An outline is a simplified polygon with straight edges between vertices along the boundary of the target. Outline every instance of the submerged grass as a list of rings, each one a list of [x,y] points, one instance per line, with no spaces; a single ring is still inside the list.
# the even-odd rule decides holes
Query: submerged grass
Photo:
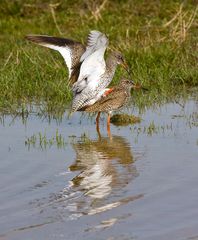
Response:
[[[91,29],[97,29],[108,34],[110,41],[110,48],[121,50],[125,56],[132,70],[132,77],[136,82],[140,82],[150,90],[146,93],[140,92],[134,93],[135,102],[140,107],[173,98],[181,92],[185,93],[189,87],[198,86],[198,17],[198,9],[196,1],[162,1],[154,0],[148,1],[138,0],[110,1],[106,0],[98,1],[62,0],[58,1],[45,1],[31,0],[27,2],[20,0],[11,1],[2,0],[0,7],[0,78],[0,111],[15,111],[22,106],[32,103],[44,103],[48,112],[59,109],[64,109],[71,99],[71,95],[67,80],[67,71],[64,62],[59,53],[28,43],[23,37],[28,34],[45,34],[70,38],[85,42],[87,35]],[[118,81],[121,75],[126,74],[119,68],[114,79],[114,84]]]
[[[25,143],[26,147],[27,146],[29,150],[30,148],[31,147],[43,149],[49,148],[55,145],[58,148],[65,148],[67,144],[64,138],[58,131],[58,129],[57,128],[55,136],[51,137],[47,137],[46,135],[46,131],[44,134],[40,132],[31,136],[26,138]]]

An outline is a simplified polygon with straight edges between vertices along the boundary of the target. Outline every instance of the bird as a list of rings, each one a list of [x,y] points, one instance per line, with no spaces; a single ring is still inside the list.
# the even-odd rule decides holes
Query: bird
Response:
[[[109,137],[110,135],[110,120],[111,114],[112,112],[121,108],[127,103],[131,96],[130,92],[132,88],[136,89],[141,88],[141,85],[136,84],[131,80],[122,77],[118,85],[108,90],[109,92],[103,97],[92,105],[90,106],[86,106],[78,110],[78,111],[82,111],[90,113],[96,112],[98,113],[96,119],[96,128],[98,132],[99,130],[99,120],[101,112],[104,112],[108,114],[107,121],[107,130]]]
[[[71,113],[72,113],[85,106],[86,105],[91,105],[99,99],[103,95],[106,90],[105,88],[109,85],[114,75],[117,64],[121,64],[128,72],[129,70],[128,66],[126,63],[121,53],[114,51],[109,56],[105,62],[104,54],[108,45],[109,41],[105,34],[100,32],[101,31],[93,30],[89,33],[86,46],[79,42],[71,39],[50,36],[42,35],[27,35],[26,39],[30,41],[40,45],[46,47],[59,51],[63,57],[68,68],[69,74],[69,84],[72,90],[73,94],[72,108]]]
[[[71,113],[73,113],[86,106],[91,106],[109,91],[108,86],[111,82],[115,73],[117,65],[120,64],[129,72],[129,69],[127,64],[124,59],[123,55],[119,52],[117,51],[113,51],[115,52],[111,52],[110,56],[107,58],[106,63],[105,70],[103,74],[101,74],[99,79],[95,78],[94,73],[93,76],[93,81],[90,83],[91,84],[81,91],[80,87],[75,90],[78,92],[81,92],[81,94],[76,95],[72,102]],[[79,87],[79,83],[78,86]]]

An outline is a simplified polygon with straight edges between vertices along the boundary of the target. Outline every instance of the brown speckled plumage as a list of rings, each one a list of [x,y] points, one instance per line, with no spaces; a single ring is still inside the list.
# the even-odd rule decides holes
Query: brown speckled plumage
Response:
[[[82,108],[80,111],[91,112],[110,112],[114,110],[116,110],[124,106],[127,102],[130,97],[130,91],[134,84],[131,80],[128,80],[123,78],[122,80],[121,78],[119,85],[115,87],[111,93],[110,93],[105,97],[103,97],[93,105]]]

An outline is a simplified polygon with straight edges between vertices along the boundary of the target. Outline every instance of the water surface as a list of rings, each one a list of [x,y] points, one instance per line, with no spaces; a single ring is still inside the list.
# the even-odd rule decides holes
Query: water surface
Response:
[[[94,120],[82,116],[78,113],[70,120],[65,116],[61,122],[54,119],[39,118],[33,114],[24,123],[20,117],[5,116],[1,118],[0,133],[0,191],[0,239],[77,239],[104,239],[108,240],[145,239],[151,240],[166,239],[198,239],[198,193],[197,189],[198,179],[198,140],[197,115],[198,105],[196,99],[192,98],[182,105],[174,103],[170,103],[158,108],[147,110],[142,116],[142,123],[123,127],[111,126],[111,138],[107,137],[105,121],[102,121],[100,135],[96,132]],[[57,143],[56,135],[61,136],[62,143]]]

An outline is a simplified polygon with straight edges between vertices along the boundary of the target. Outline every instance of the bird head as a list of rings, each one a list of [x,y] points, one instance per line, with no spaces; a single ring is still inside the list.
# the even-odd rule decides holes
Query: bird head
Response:
[[[135,84],[133,80],[125,79],[127,78],[123,78],[120,80],[120,84],[122,87],[131,89],[131,88],[135,89],[139,89],[146,90],[147,92],[148,89],[144,87],[140,84]]]
[[[117,64],[120,64],[128,73],[129,74],[130,74],[130,70],[128,65],[125,60],[123,56],[120,52],[116,51],[114,53],[113,51],[113,56],[114,56],[117,62]]]
[[[132,88],[137,85],[131,80],[124,78],[123,77],[120,81],[120,85],[123,87],[128,88]]]

